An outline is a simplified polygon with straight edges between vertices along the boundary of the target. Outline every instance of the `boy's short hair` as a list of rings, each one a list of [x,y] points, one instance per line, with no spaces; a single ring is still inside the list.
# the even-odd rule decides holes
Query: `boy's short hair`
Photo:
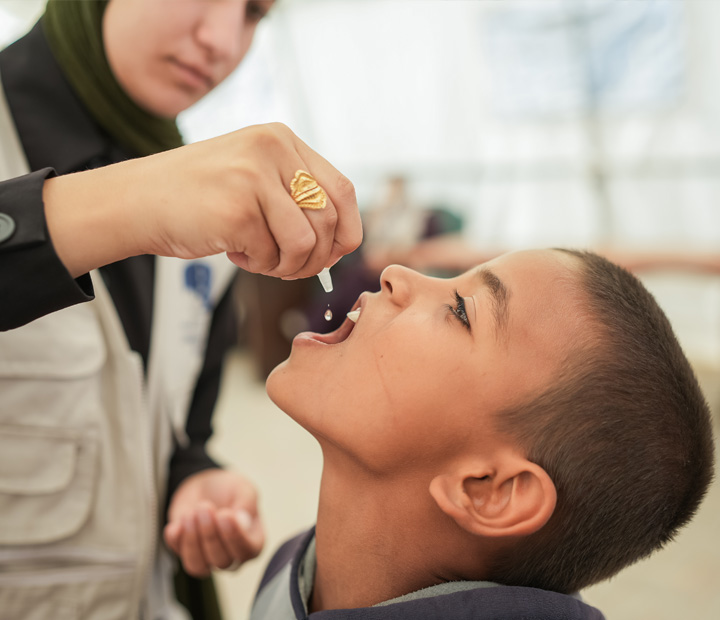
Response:
[[[547,524],[496,559],[490,578],[501,583],[535,587],[566,593],[574,592],[609,577],[666,544],[696,511],[713,476],[713,443],[710,413],[694,374],[662,310],[638,279],[622,268],[593,253],[563,250],[579,259],[589,318],[598,327],[585,343],[579,343],[563,362],[559,381],[528,404],[497,414],[497,429],[521,445],[529,459],[544,468],[557,487],[557,507]]]

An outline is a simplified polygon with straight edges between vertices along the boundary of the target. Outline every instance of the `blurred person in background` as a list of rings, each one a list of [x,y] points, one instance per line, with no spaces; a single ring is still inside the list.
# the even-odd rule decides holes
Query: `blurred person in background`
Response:
[[[213,568],[234,568],[258,554],[265,540],[253,484],[239,474],[220,469],[205,451],[226,351],[234,342],[235,321],[229,290],[236,268],[222,255],[191,261],[146,254],[112,262],[91,276],[64,263],[49,240],[38,249],[47,256],[38,265],[54,264],[53,272],[23,268],[29,290],[46,282],[65,291],[67,308],[0,335],[0,453],[4,454],[0,486],[0,608],[15,618],[50,617],[180,619],[189,615],[176,601],[171,580],[175,564],[161,539],[179,556],[188,575],[207,578]],[[49,0],[44,16],[28,34],[0,53],[0,76],[10,119],[19,140],[17,158],[38,174],[38,184],[54,172],[64,175],[158,153],[183,145],[175,117],[223,81],[245,57],[258,23],[273,5],[273,0],[234,0],[170,2],[162,0],[114,0],[93,2]],[[262,210],[265,203],[292,199],[272,194],[290,164],[313,162],[320,178],[335,170],[283,128],[257,129],[245,143],[258,146],[258,175],[247,181],[257,207],[246,215],[248,227],[273,217]],[[302,277],[320,261],[348,251],[325,214],[308,216],[293,204],[313,238],[295,272]],[[181,572],[175,585],[194,617],[215,618],[220,615],[211,580],[196,581]],[[198,168],[212,165],[214,152],[226,153],[242,139],[181,148],[176,160],[180,170],[195,153]],[[337,175],[343,196],[328,188],[330,199],[354,205],[352,187]],[[203,191],[216,198],[212,175],[199,175],[188,183],[210,179]],[[232,262],[251,269],[252,257],[236,253]],[[283,263],[282,243],[270,237],[267,243]],[[168,158],[147,164],[148,175],[174,160]],[[170,255],[197,256],[193,251],[171,247]],[[178,228],[192,221],[179,209]],[[46,229],[41,205],[34,217]],[[130,223],[116,232],[119,238],[133,229]],[[78,202],[87,199],[78,180]],[[107,192],[126,192],[114,183]]]

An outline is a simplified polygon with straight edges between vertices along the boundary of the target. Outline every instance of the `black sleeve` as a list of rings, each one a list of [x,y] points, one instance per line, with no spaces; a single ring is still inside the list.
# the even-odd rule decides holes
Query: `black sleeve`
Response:
[[[225,355],[236,340],[236,321],[231,286],[218,304],[213,315],[203,367],[194,391],[187,420],[186,431],[190,441],[188,446],[184,447],[177,446],[170,462],[167,496],[169,500],[182,481],[193,474],[206,469],[220,466],[206,453],[205,445],[212,433],[211,419],[217,400]]]
[[[94,294],[90,276],[86,274],[74,280],[56,254],[47,230],[42,196],[43,182],[55,173],[52,169],[47,168],[39,171],[0,183],[0,331],[16,328],[44,315],[69,306],[92,299]]]

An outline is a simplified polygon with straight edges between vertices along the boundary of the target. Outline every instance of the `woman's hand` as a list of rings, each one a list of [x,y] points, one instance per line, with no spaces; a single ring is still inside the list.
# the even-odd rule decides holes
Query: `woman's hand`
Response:
[[[253,484],[239,474],[227,470],[209,469],[192,475],[181,484],[171,499],[168,515],[168,522],[164,530],[164,539],[169,548],[179,556],[187,573],[196,577],[206,577],[214,568],[235,570],[244,562],[257,556],[263,548],[265,534],[257,511],[257,494]]]
[[[350,181],[282,124],[259,125],[160,154],[100,169],[47,180],[44,192],[48,227],[58,255],[75,277],[91,269],[139,253],[195,258],[226,252],[232,261],[247,271],[285,278],[311,277],[357,247],[363,237],[354,189]],[[297,170],[308,171],[328,195],[327,208],[320,210],[301,210],[290,196],[288,187]]]

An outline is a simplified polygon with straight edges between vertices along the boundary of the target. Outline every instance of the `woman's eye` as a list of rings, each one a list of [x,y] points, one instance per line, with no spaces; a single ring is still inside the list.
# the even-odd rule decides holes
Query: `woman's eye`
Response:
[[[469,320],[467,316],[465,302],[463,297],[461,297],[457,290],[454,292],[455,302],[455,306],[447,304],[448,311],[461,322],[464,327],[471,331],[471,328]]]
[[[270,6],[269,4],[251,0],[246,6],[246,15],[251,21],[258,22],[265,17],[269,10]]]

